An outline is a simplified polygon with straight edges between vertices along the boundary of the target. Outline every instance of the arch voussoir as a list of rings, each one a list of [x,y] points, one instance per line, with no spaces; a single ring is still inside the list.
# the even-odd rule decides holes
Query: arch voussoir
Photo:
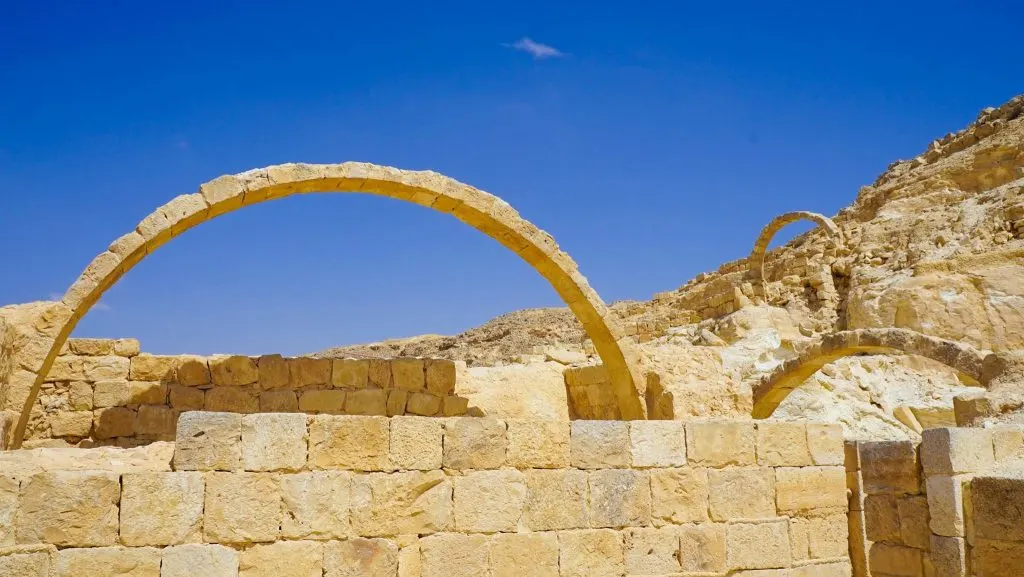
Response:
[[[817,213],[805,211],[794,211],[777,216],[771,220],[761,231],[748,258],[748,277],[754,282],[759,284],[762,288],[767,281],[764,272],[764,262],[767,251],[772,239],[778,231],[788,225],[801,220],[807,220],[815,223],[830,236],[842,243],[842,234],[838,226],[827,216]]]

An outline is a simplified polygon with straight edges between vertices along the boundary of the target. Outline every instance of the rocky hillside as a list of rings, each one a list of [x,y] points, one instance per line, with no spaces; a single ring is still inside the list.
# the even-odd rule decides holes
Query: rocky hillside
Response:
[[[869,186],[862,187],[855,202],[832,218],[839,232],[838,239],[819,227],[766,254],[763,287],[751,273],[748,259],[728,263],[650,301],[616,303],[612,307],[660,373],[675,417],[748,414],[751,407],[750,385],[817,335],[853,328],[900,327],[998,352],[1024,348],[1024,98],[1020,95],[1000,107],[984,109],[970,126],[932,142],[919,157],[894,163]],[[593,360],[584,334],[566,309],[535,309],[510,313],[457,336],[426,336],[334,349],[321,354],[336,356],[438,355],[467,362],[469,396],[481,411],[510,416],[544,413],[565,417],[565,392],[558,367]],[[911,438],[919,427],[950,422],[953,397],[967,389],[945,366],[914,357],[872,356],[841,359],[818,372],[784,402],[775,416],[823,419],[843,422],[850,437]],[[535,390],[498,390],[511,381],[534,383]]]

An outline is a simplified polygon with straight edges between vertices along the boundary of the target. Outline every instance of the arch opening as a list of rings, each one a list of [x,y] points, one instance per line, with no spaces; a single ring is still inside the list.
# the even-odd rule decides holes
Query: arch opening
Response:
[[[803,220],[813,222],[830,236],[841,242],[842,236],[839,228],[830,218],[817,213],[805,211],[794,211],[777,216],[764,227],[758,237],[748,258],[748,276],[756,283],[762,286],[767,282],[764,272],[764,260],[770,244],[774,236],[783,228],[790,224]]]

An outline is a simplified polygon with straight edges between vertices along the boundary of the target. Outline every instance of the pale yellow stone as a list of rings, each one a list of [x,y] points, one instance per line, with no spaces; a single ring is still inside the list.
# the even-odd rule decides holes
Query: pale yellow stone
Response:
[[[524,513],[520,522],[520,528],[531,531],[546,531],[568,529],[586,528],[588,524],[587,512],[588,490],[588,481],[586,472],[574,470],[524,470],[527,488],[527,499]]]
[[[314,390],[302,392],[298,400],[298,407],[300,411],[307,413],[317,413],[338,414],[343,412],[345,406],[346,396],[345,391],[327,389],[325,390]]]
[[[645,526],[650,524],[652,508],[649,473],[645,471],[637,471],[625,469],[609,469],[589,472],[590,506],[589,526],[596,528],[609,528]]]
[[[261,392],[259,396],[260,411],[280,413],[285,412],[297,412],[299,409],[298,400],[295,392],[288,390],[274,390]]]
[[[212,383],[216,386],[241,386],[256,383],[259,379],[258,365],[250,357],[236,355],[234,356],[218,356],[210,357],[208,361]]]
[[[797,423],[761,421],[757,425],[757,461],[760,466],[787,466],[791,467],[808,466],[813,464],[808,444],[808,432],[805,425]]]
[[[684,525],[679,527],[680,545],[680,566],[684,574],[699,573],[721,574],[725,572],[727,565],[726,524],[712,523],[704,523],[696,525]]]
[[[282,536],[288,539],[304,539],[323,540],[344,538],[348,534],[350,525],[350,494],[351,478],[349,473],[338,471],[315,471],[278,477],[281,487],[283,505]]]
[[[422,559],[422,577],[477,577],[489,575],[489,557],[490,541],[488,537],[483,535],[439,534],[421,539],[420,544]]]
[[[390,464],[398,470],[428,470],[441,468],[443,455],[442,448],[444,425],[441,420],[422,417],[396,417],[390,420]]]
[[[114,341],[112,353],[116,355],[130,358],[140,354],[140,342],[136,339],[126,338],[128,339],[118,339]]]
[[[399,548],[392,542],[385,539],[371,539],[358,538],[349,540],[325,543],[324,552],[324,570],[323,577],[394,577],[398,574],[399,560]]]
[[[176,368],[180,361],[179,357],[171,356],[160,356],[143,353],[132,358],[130,362],[129,380],[138,381],[165,382],[175,381],[176,376]]]
[[[411,358],[398,358],[391,361],[391,366],[393,387],[411,392],[420,392],[425,390],[425,368],[423,359]]]
[[[259,386],[261,390],[267,390],[288,387],[290,383],[290,374],[288,362],[280,355],[266,355],[260,357],[257,362],[258,380]]]
[[[844,510],[847,506],[845,470],[841,467],[801,467],[797,468],[781,467],[776,469],[777,506],[780,513],[795,513],[835,509]]]
[[[331,381],[333,386],[346,389],[356,390],[366,388],[368,381],[369,362],[364,359],[332,359],[332,374]]]
[[[539,533],[527,534],[500,534],[493,537],[490,544],[490,576],[495,577],[520,577],[526,573],[534,577],[559,577],[559,547],[558,538],[555,533]]]
[[[915,577],[923,576],[922,552],[918,549],[885,543],[872,543],[869,552],[869,563],[872,575],[889,575]]]
[[[218,543],[249,543],[274,541],[279,537],[282,502],[279,484],[272,475],[265,473],[209,473],[206,477],[206,486],[203,528],[204,541]]]
[[[559,553],[561,577],[620,577],[625,575],[624,545],[621,533],[608,529],[593,530],[561,531],[558,534],[560,548]]]
[[[814,465],[844,465],[844,443],[842,426],[837,424],[812,424],[807,424],[807,439],[808,447]]]
[[[93,401],[94,392],[93,387],[90,383],[76,381],[69,384],[68,400],[71,408],[75,411],[90,411],[94,408]]]
[[[136,413],[133,427],[136,434],[146,437],[173,440],[175,436],[177,412],[164,405],[141,405]]]
[[[16,539],[18,543],[45,543],[63,547],[86,547],[109,546],[116,544],[118,535],[118,506],[120,498],[120,485],[118,474],[103,472],[72,471],[54,471],[37,474],[22,482],[20,500],[16,516]]]
[[[93,415],[91,411],[63,411],[55,413],[48,418],[52,437],[88,437],[91,431],[93,424]]]
[[[93,433],[96,439],[106,439],[132,436],[135,432],[134,428],[136,412],[124,407],[110,407],[93,411]]]
[[[761,569],[790,567],[792,560],[792,554],[789,540],[788,522],[784,519],[759,523],[731,523],[726,526],[727,548],[727,564],[730,569]]]
[[[411,472],[388,474],[378,473],[358,476],[354,479],[352,488],[351,517],[353,526],[357,534],[368,536],[386,536],[406,534],[427,534],[449,530],[454,527],[453,514],[453,484],[443,472],[435,470],[427,472]]]
[[[584,469],[596,469],[628,467],[630,460],[629,423],[622,421],[598,421],[576,420],[571,423],[570,451],[572,467]]]
[[[376,416],[386,416],[387,406],[388,391],[381,389],[365,389],[363,390],[347,391],[345,397],[345,413],[353,415]]]
[[[166,404],[167,400],[168,388],[166,384],[156,382],[140,381],[129,381],[128,386],[128,404],[132,405],[141,404],[157,405],[162,404]]]
[[[161,549],[146,547],[99,547],[101,548],[65,549],[58,551],[55,562],[56,571],[55,577],[98,577],[103,576],[126,577],[160,577],[162,553]]]
[[[306,416],[302,414],[269,413],[265,414],[246,415],[242,419],[241,434],[243,467],[249,471],[296,471],[305,467],[307,455],[307,436]]]
[[[368,369],[368,385],[380,389],[385,389],[393,387],[391,361],[384,359],[369,359],[367,365]]]
[[[205,357],[187,355],[180,357],[176,369],[176,380],[179,385],[191,387],[207,385],[211,383],[211,375],[207,360]]]
[[[443,463],[446,468],[457,469],[488,469],[501,467],[505,462],[508,441],[505,422],[489,418],[458,418],[447,421],[445,428],[443,454]]]
[[[422,564],[420,547],[417,541],[416,543],[402,547],[399,552],[399,564],[397,577],[421,577],[422,573]]]
[[[390,424],[386,417],[317,415],[311,418],[309,430],[309,463],[311,467],[321,469],[339,468],[366,471],[390,470],[391,466],[389,457],[390,435]]]
[[[445,359],[427,359],[425,366],[425,382],[426,390],[434,395],[441,396],[451,395],[455,391],[456,379],[456,367],[453,361]]]
[[[932,533],[942,536],[953,537],[965,537],[964,500],[964,486],[969,480],[970,476],[936,476],[927,478],[926,485],[930,519],[929,523]]]
[[[242,415],[229,413],[213,413],[196,411],[181,414],[178,423],[174,456],[174,467],[178,470],[219,470],[228,471],[241,469],[242,463],[241,438]]]
[[[849,525],[847,515],[839,513],[822,517],[814,517],[809,519],[809,538],[810,556],[815,559],[830,559],[847,556],[849,552]],[[927,531],[927,523],[925,519],[924,527]]]
[[[408,391],[396,389],[391,389],[388,393],[386,409],[387,416],[392,417],[405,414],[410,395]]]
[[[120,520],[120,538],[122,544],[134,547],[145,546],[165,546],[200,541],[204,502],[205,484],[201,472],[151,472],[123,474],[122,481]]]
[[[238,577],[324,577],[324,545],[318,542],[306,541],[280,541],[275,543],[256,545],[245,550],[240,554]]]
[[[568,422],[552,420],[507,420],[507,435],[508,439],[507,460],[508,465],[521,469],[562,468],[568,467],[570,451],[570,428]]]
[[[82,361],[82,373],[81,378],[68,379],[71,380],[99,381],[104,380],[128,380],[129,376],[130,362],[128,358],[116,356],[105,356],[101,357],[85,357]]]
[[[527,496],[526,479],[522,472],[511,470],[472,471],[463,476],[454,478],[454,509],[456,530],[463,533],[484,532],[511,532],[515,530],[525,508]]]
[[[124,406],[128,404],[130,395],[129,386],[129,382],[125,380],[111,380],[95,382],[93,390],[93,407],[98,408]]]
[[[0,577],[52,577],[51,568],[51,552],[47,550],[20,550],[16,549],[12,551],[0,551]]]
[[[755,431],[753,423],[739,422],[711,422],[689,423],[686,428],[687,455],[690,462],[695,465],[704,465],[713,467],[755,465]]]
[[[979,428],[933,428],[923,432],[920,448],[921,462],[926,476],[950,476],[958,474],[984,471],[995,464],[992,433],[989,429]]]
[[[468,414],[469,402],[468,398],[460,397],[451,395],[447,395],[442,400],[442,406],[441,411],[443,416],[448,417],[456,417]]]
[[[102,356],[114,354],[114,339],[72,338],[67,341],[67,349],[72,353],[76,355],[91,356]]]
[[[196,388],[179,385],[171,385],[169,392],[170,405],[175,409],[182,411],[189,411],[202,410],[205,406],[205,391]]]
[[[439,414],[441,410],[441,398],[427,393],[419,392],[409,394],[406,408],[406,412],[413,415],[430,416],[435,416]]]
[[[775,491],[775,472],[772,468],[758,467],[756,468],[729,468],[718,470],[713,469],[708,471],[710,494],[710,515],[716,521],[769,518],[776,516]]]
[[[0,475],[0,547],[9,546],[15,544],[15,517],[18,505],[20,486],[19,481],[11,476]]]
[[[331,359],[318,359],[301,357],[299,358],[288,359],[289,376],[290,386],[297,388],[314,385],[325,385],[331,382]]]
[[[220,545],[189,544],[164,548],[160,577],[238,577],[239,561],[237,552],[233,549]]]
[[[680,549],[680,539],[678,530],[674,527],[656,528],[635,528],[624,531],[625,559],[626,570],[629,575],[661,575],[674,574],[680,571],[679,553]]]
[[[631,463],[633,467],[641,468],[658,467],[678,467],[686,464],[686,448],[684,426],[682,421],[669,420],[651,420],[649,421],[634,421],[630,422]]]
[[[679,524],[686,523],[705,522],[709,520],[709,493],[708,470],[701,468],[674,468],[651,470],[652,514],[656,522]]]
[[[258,411],[258,398],[253,390],[249,388],[223,386],[219,386],[207,391],[205,397],[205,407],[206,411],[250,414]]]

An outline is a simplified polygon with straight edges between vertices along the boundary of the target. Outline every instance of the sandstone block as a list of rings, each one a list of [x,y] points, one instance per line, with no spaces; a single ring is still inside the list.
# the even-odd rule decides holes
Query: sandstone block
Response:
[[[686,428],[687,455],[691,464],[718,467],[732,465],[740,466],[756,464],[756,437],[753,423],[739,422],[712,422],[689,423]]]
[[[45,543],[63,547],[94,547],[116,545],[118,533],[118,506],[120,498],[120,487],[118,474],[103,472],[73,471],[54,471],[36,474],[22,483],[20,501],[15,520],[16,542],[21,543]]]
[[[508,420],[507,425],[508,444],[507,459],[509,465],[520,469],[535,468],[560,468],[567,467],[569,463],[570,427],[566,421],[516,420]]]
[[[1024,542],[1024,478],[988,477],[976,477],[970,483],[970,498],[973,508],[974,534],[978,537],[995,540]]]
[[[323,577],[325,552],[323,543],[308,541],[280,541],[272,544],[256,545],[243,551],[240,555],[238,577]]]
[[[776,469],[776,485],[778,510],[781,514],[833,509],[845,510],[847,505],[845,468],[834,466],[832,467],[781,467]]]
[[[966,544],[963,538],[932,535],[930,539],[930,558],[934,568],[934,577],[961,577],[967,574],[967,555]]]
[[[181,385],[170,385],[169,392],[170,403],[173,408],[180,411],[189,411],[202,410],[205,406],[205,391],[198,389]]]
[[[997,463],[1001,463],[1007,460],[1014,459],[1024,459],[1024,426],[1018,425],[1001,425],[992,428],[991,432],[993,440],[994,455]]]
[[[707,469],[673,468],[651,470],[652,512],[656,524],[663,523],[679,524],[705,522],[709,520],[709,488],[708,473]]]
[[[265,391],[268,390],[288,387],[290,383],[290,376],[289,363],[280,355],[264,355],[259,358],[257,364],[257,379],[260,389]]]
[[[128,386],[128,404],[133,405],[145,404],[156,405],[166,404],[167,400],[168,389],[167,385],[159,382],[137,381],[129,381]]]
[[[345,399],[345,413],[353,415],[380,416],[386,415],[386,407],[388,391],[380,389],[364,389],[366,390],[347,391]]]
[[[406,412],[414,415],[429,416],[434,416],[440,414],[442,398],[427,393],[417,392],[410,395],[407,402]]]
[[[921,482],[918,464],[917,452],[914,444],[908,441],[883,441],[879,442],[861,442],[857,444],[863,482],[867,493],[919,494]]]
[[[54,437],[88,437],[92,429],[93,423],[93,413],[90,411],[62,411],[51,415],[48,419],[50,425],[51,435]]]
[[[385,539],[369,539],[357,538],[352,540],[328,542],[324,547],[324,570],[323,577],[395,577],[398,572],[399,550],[393,542]]]
[[[631,446],[632,467],[666,467],[681,466],[686,464],[686,449],[684,425],[682,421],[668,420],[650,420],[648,421],[633,421],[629,423],[630,429],[629,434]]]
[[[760,523],[731,523],[726,526],[727,564],[730,569],[764,569],[789,567],[792,563],[791,548],[789,541],[788,524],[785,519]]]
[[[261,392],[259,396],[260,412],[273,412],[277,413],[296,412],[299,410],[299,406],[297,396],[294,391],[286,390],[273,390]]]
[[[872,575],[887,575],[913,577],[923,576],[922,554],[920,550],[903,546],[885,543],[872,543],[869,552],[869,567]]]
[[[217,387],[232,386],[242,386],[256,383],[259,379],[259,371],[256,362],[245,356],[236,355],[232,356],[215,356],[209,358],[208,363],[210,369],[212,383]]]
[[[421,577],[422,571],[421,553],[419,544],[418,542],[413,544],[402,547],[399,552],[399,564],[397,577]]]
[[[132,548],[116,547],[99,547],[101,548],[64,549],[58,552],[55,560],[56,572],[55,577],[160,577],[162,553],[160,549],[145,547]]]
[[[488,469],[501,467],[505,461],[508,441],[505,422],[488,418],[458,418],[446,422],[443,452],[443,463],[446,468],[457,469]]]
[[[0,547],[12,546],[15,542],[15,517],[18,505],[20,487],[20,483],[14,478],[8,476],[0,475]]]
[[[103,356],[113,354],[114,340],[110,339],[80,338],[72,338],[67,341],[66,348],[72,354],[84,356]]]
[[[229,387],[221,386],[206,391],[205,398],[205,410],[215,412],[227,412],[249,414],[258,412],[258,399],[254,391],[247,388]]]
[[[181,356],[178,361],[175,372],[177,384],[188,387],[204,386],[211,384],[211,376],[209,367],[205,357],[195,356]]]
[[[527,570],[531,576],[542,577],[559,577],[559,548],[557,535],[553,533],[537,533],[533,534],[500,534],[493,537],[490,544],[490,576],[495,577],[521,577]]]
[[[400,470],[428,470],[441,468],[443,452],[442,445],[444,430],[444,424],[440,420],[421,417],[396,417],[391,420],[390,439],[390,464]]]
[[[414,472],[387,474],[374,474],[359,476],[354,479],[352,490],[351,514],[353,526],[357,534],[367,536],[386,536],[408,534],[426,534],[450,530],[453,525],[452,483],[443,472],[435,470],[427,472]]]
[[[206,486],[203,529],[204,541],[216,543],[250,543],[275,541],[279,535],[282,504],[280,486],[274,477],[265,473],[209,473],[206,478]]]
[[[841,557],[846,557],[849,553],[849,534],[848,527],[849,523],[847,515],[840,513],[819,517],[815,517],[808,519],[809,552],[812,559],[831,559]]]
[[[530,531],[546,531],[567,529],[586,528],[588,524],[587,512],[588,492],[587,472],[573,470],[524,470],[527,489],[527,498],[525,510],[520,525]]]
[[[775,500],[776,488],[775,472],[772,468],[763,467],[759,468],[732,468],[707,471],[710,490],[710,517],[717,521],[748,519],[771,518],[776,516]]]
[[[489,559],[490,539],[483,535],[440,534],[423,538],[420,542],[422,567],[422,577],[477,577],[489,574]]]
[[[69,384],[68,398],[70,407],[75,411],[91,411],[94,407],[93,402],[94,390],[92,384],[84,382],[76,381]]]
[[[466,415],[468,411],[468,405],[469,401],[467,398],[449,395],[442,398],[442,415],[446,417],[456,417]]]
[[[179,363],[179,358],[174,356],[160,356],[143,353],[131,358],[130,363],[129,379],[137,381],[169,382],[175,380],[177,363]]]
[[[307,539],[318,540],[341,539],[348,535],[350,524],[350,494],[351,478],[349,473],[338,471],[316,471],[283,476],[279,477],[282,496],[283,513],[281,529],[283,538],[292,539]]]
[[[116,339],[113,344],[113,348],[112,353],[118,356],[131,358],[140,354],[140,342],[136,339],[127,338],[129,339]]]
[[[631,575],[661,575],[674,574],[680,572],[680,539],[678,530],[674,527],[658,528],[635,528],[624,531],[625,555],[625,562],[627,573]]]
[[[950,476],[963,473],[979,472],[991,467],[995,464],[991,430],[982,428],[934,428],[925,430],[922,434],[921,451],[921,459],[926,476]]]
[[[136,413],[133,428],[136,434],[162,439],[173,439],[175,435],[177,412],[164,405],[141,405]]]
[[[584,469],[595,469],[629,467],[631,446],[629,438],[629,423],[622,421],[601,421],[577,420],[571,422],[570,454],[572,467]]]
[[[311,418],[309,434],[309,463],[312,468],[327,469],[336,468],[369,471],[389,470],[391,466],[389,461],[390,429],[388,418],[383,417],[318,415]]]
[[[464,476],[454,478],[454,504],[455,524],[457,532],[514,532],[525,508],[527,494],[526,479],[522,472],[513,470],[472,471]]]
[[[131,436],[135,433],[134,427],[136,412],[124,407],[110,407],[93,411],[93,426],[94,436],[98,439],[106,439]]]
[[[783,466],[796,467],[812,465],[813,462],[808,444],[808,431],[805,425],[797,423],[761,421],[757,425],[757,461],[760,466]]]
[[[695,525],[689,524],[679,527],[680,547],[680,566],[684,574],[697,573],[723,573],[727,565],[726,524],[708,523]]]
[[[368,359],[368,385],[380,389],[387,389],[393,386],[391,361],[386,359]]]
[[[129,376],[130,361],[126,358],[117,356],[105,356],[101,357],[87,357],[83,358],[82,369],[82,374],[72,379],[61,379],[64,380],[82,380],[95,382],[105,380],[127,380]]]
[[[51,552],[47,550],[40,550],[15,548],[9,551],[0,551],[0,577],[51,577]]]
[[[440,396],[452,395],[455,391],[456,379],[456,366],[454,362],[446,359],[428,359],[425,364],[425,384],[427,392]]]
[[[289,371],[290,386],[296,388],[314,385],[325,385],[331,383],[331,375],[332,365],[330,359],[320,359],[300,357],[287,360]]]
[[[404,390],[393,389],[388,392],[386,410],[387,416],[391,417],[405,414],[409,399],[409,392]]]
[[[623,538],[621,533],[608,529],[563,531],[558,533],[560,549],[559,560],[562,577],[620,577],[626,573]]]
[[[900,523],[900,536],[903,543],[912,547],[928,550],[931,533],[929,525],[929,518],[927,498],[922,496],[909,496],[902,498],[897,502],[897,506]]]
[[[107,380],[94,383],[93,394],[93,407],[98,408],[124,406],[129,403],[129,382],[125,380]]]
[[[652,507],[651,500],[649,474],[645,471],[609,469],[589,472],[590,506],[590,526],[596,528],[611,528],[645,526],[650,524]]]
[[[425,369],[423,359],[411,358],[400,358],[392,360],[391,365],[393,383],[393,387],[411,392],[419,392],[425,390]]]
[[[242,415],[227,413],[187,412],[180,415],[177,430],[174,459],[175,470],[217,470],[228,471],[240,469],[242,465],[241,452],[241,431]]]
[[[314,390],[302,392],[298,402],[298,407],[300,411],[307,413],[316,413],[339,414],[344,411],[346,396],[346,392],[341,390]]]
[[[165,548],[163,554],[161,573],[161,577],[237,577],[239,566],[238,553],[233,549],[219,545],[188,544]]]
[[[938,476],[928,478],[926,491],[929,508],[929,525],[933,533],[941,536],[954,537],[965,537],[964,508],[964,494],[963,485],[969,481],[969,476],[955,476],[951,477]]]
[[[355,390],[367,388],[368,378],[369,361],[362,359],[332,359],[332,385],[339,388]]]
[[[306,416],[302,414],[268,413],[264,414],[245,415],[242,419],[241,435],[243,467],[249,471],[295,471],[304,468],[307,456],[307,435]]]
[[[864,507],[865,530],[867,538],[873,541],[880,541],[899,542],[901,538],[900,533],[900,523],[896,497],[890,495],[883,494],[879,495],[870,495],[865,498]]]
[[[144,473],[127,473],[122,476],[122,485],[120,519],[120,538],[122,544],[134,547],[175,545],[199,541],[204,503],[205,484],[201,472],[148,472]]]

